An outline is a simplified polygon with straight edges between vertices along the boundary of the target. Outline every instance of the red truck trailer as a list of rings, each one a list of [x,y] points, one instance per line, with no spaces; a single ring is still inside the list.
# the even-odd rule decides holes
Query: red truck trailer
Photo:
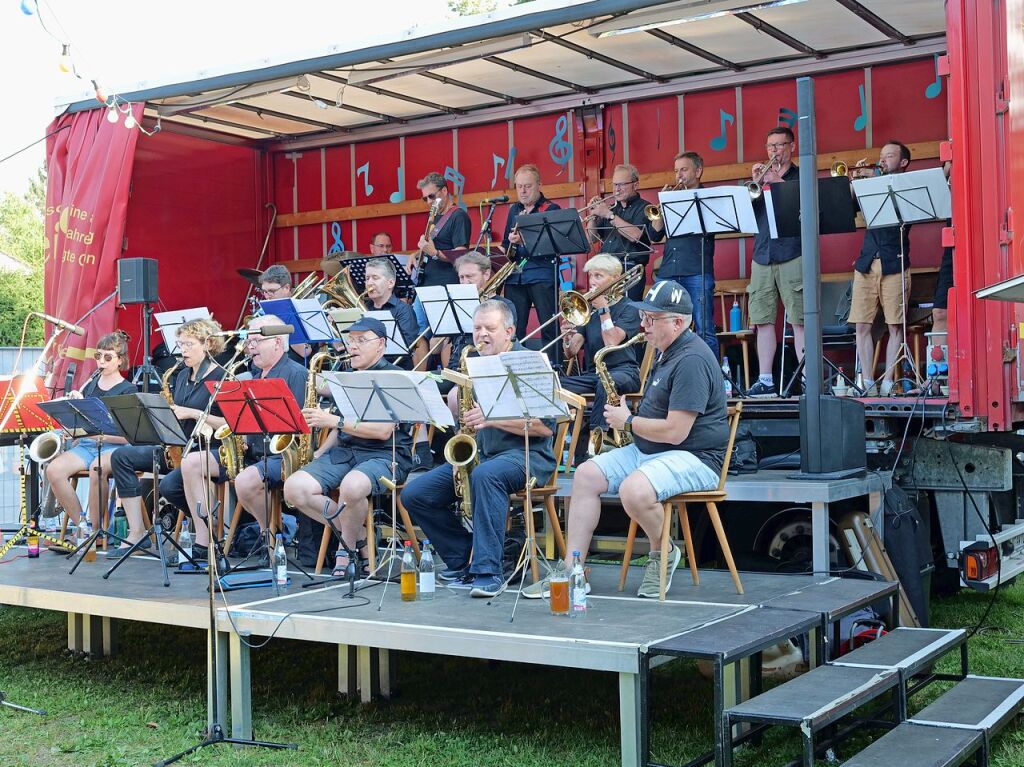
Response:
[[[159,261],[159,309],[206,306],[226,328],[245,315],[247,283],[235,272],[283,263],[301,278],[331,249],[365,251],[372,234],[387,231],[398,250],[413,251],[427,217],[415,183],[430,171],[443,173],[478,227],[483,199],[510,192],[514,168],[529,162],[539,166],[547,198],[578,207],[605,191],[617,163],[636,165],[645,198],[672,182],[672,158],[685,149],[704,156],[706,183],[743,182],[763,155],[766,130],[796,121],[796,77],[814,77],[819,171],[825,176],[834,161],[873,160],[889,138],[910,145],[914,170],[952,162],[953,221],[914,225],[910,238],[915,281],[933,279],[945,244],[953,247],[955,286],[949,293],[948,395],[867,401],[871,463],[916,490],[931,521],[937,566],[982,589],[1024,570],[1022,401],[1021,312],[1016,304],[978,300],[975,291],[1021,273],[1022,255],[1013,215],[1024,184],[1014,92],[1024,87],[1021,58],[1024,2],[980,3],[963,0],[787,0],[780,2],[659,3],[601,0],[579,3],[545,1],[416,30],[301,59],[285,57],[257,67],[71,102],[49,128],[46,311],[67,319],[84,319],[88,335],[62,343],[55,381],[76,361],[81,382],[95,339],[115,325],[128,329],[140,350],[142,310],[138,304],[116,305],[117,263],[141,256]],[[847,280],[864,233],[821,238],[823,284]],[[719,285],[742,290],[751,264],[749,239],[719,240],[715,268]],[[749,531],[752,547],[793,526],[793,517],[771,512]],[[749,414],[768,426],[795,417],[795,404],[770,404]]]

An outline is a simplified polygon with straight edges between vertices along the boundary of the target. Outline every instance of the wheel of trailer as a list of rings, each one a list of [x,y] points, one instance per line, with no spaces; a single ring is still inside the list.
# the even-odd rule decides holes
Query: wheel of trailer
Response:
[[[806,508],[794,508],[780,511],[764,522],[755,537],[754,548],[755,552],[768,557],[778,563],[777,569],[781,571],[798,572],[810,571],[812,567],[813,553],[811,510]],[[830,522],[829,543],[830,568],[838,568],[841,554],[834,523]]]

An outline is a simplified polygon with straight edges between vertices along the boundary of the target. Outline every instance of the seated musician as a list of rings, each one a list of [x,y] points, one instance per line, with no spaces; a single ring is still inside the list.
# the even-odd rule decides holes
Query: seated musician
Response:
[[[396,283],[396,272],[393,264],[388,258],[374,258],[367,262],[365,268],[365,288],[366,292],[365,305],[368,310],[388,311],[394,317],[403,340],[406,345],[412,344],[418,337],[417,321],[412,308],[406,303],[397,298],[393,293]],[[405,354],[401,356],[405,362],[404,367],[411,367],[412,354]]]
[[[451,465],[440,465],[411,481],[402,492],[401,499],[413,522],[422,528],[448,567],[439,576],[453,588],[469,589],[473,597],[493,597],[505,589],[503,573],[503,554],[510,493],[523,490],[526,482],[524,447],[524,421],[518,420],[487,421],[480,407],[475,406],[463,414],[464,422],[475,430],[480,462],[471,472],[469,481],[472,504],[472,533],[468,532],[452,508],[457,499]],[[481,356],[489,356],[523,348],[514,342],[515,320],[505,303],[491,300],[481,303],[474,315],[473,342]],[[530,424],[530,467],[532,475],[540,480],[548,477],[556,465],[551,441],[555,428],[551,420],[532,420]]]
[[[560,375],[561,387],[576,394],[594,394],[594,399],[589,422],[592,429],[607,429],[604,408],[607,392],[600,380],[594,365],[594,356],[601,348],[620,345],[640,332],[639,314],[634,303],[625,298],[609,306],[607,297],[599,296],[593,299],[594,311],[581,332],[562,321],[564,351],[567,359],[576,359],[582,350],[584,357],[584,365],[579,375]],[[639,392],[640,381],[637,346],[612,352],[602,358],[602,365],[606,366],[619,394]],[[603,253],[590,258],[583,268],[588,275],[591,290],[606,286],[622,274],[622,263],[612,255]],[[586,440],[580,439],[576,448],[580,453],[586,449]]]
[[[181,368],[168,379],[169,391],[165,388],[164,395],[173,397],[172,411],[179,421],[183,434],[189,437],[199,418],[206,409],[212,395],[205,382],[220,380],[224,370],[211,358],[225,349],[223,339],[214,335],[223,329],[212,318],[187,321],[175,330],[182,359]],[[114,451],[111,462],[115,485],[129,524],[128,543],[108,552],[108,558],[118,558],[146,534],[142,511],[143,488],[136,472],[151,472],[155,453],[158,473],[166,475],[159,482],[159,493],[177,508],[189,514],[180,465],[173,469],[167,464],[164,446],[128,445]],[[193,512],[192,521],[196,544],[204,548],[208,547],[209,532],[205,523],[195,517]],[[214,431],[225,423],[218,410],[213,410],[204,423]],[[142,548],[151,548],[148,539]]]
[[[300,405],[304,401],[307,370],[286,355],[287,337],[282,335],[264,336],[254,332],[266,326],[282,324],[280,318],[273,315],[265,315],[249,321],[248,328],[252,334],[245,341],[245,351],[251,357],[255,379],[278,378],[285,380],[290,391]],[[264,483],[271,489],[283,487],[282,456],[268,454],[264,462],[265,446],[259,435],[244,437],[248,449],[239,457],[243,465],[236,467],[235,488],[239,500],[258,522],[262,531],[268,527],[268,511],[264,493]],[[190,512],[196,515],[197,505],[201,503],[205,514],[209,507],[210,490],[203,476],[208,475],[213,482],[224,482],[230,478],[217,453],[197,450],[185,457],[181,463],[184,488]],[[193,546],[193,558],[201,559],[208,553],[201,546]]]
[[[315,449],[314,460],[287,478],[283,495],[288,504],[317,522],[323,522],[325,509],[329,515],[336,512],[340,503],[342,508],[339,519],[335,524],[341,531],[345,545],[337,551],[335,575],[344,575],[350,559],[345,548],[359,552],[360,558],[364,556],[367,544],[365,534],[369,495],[386,492],[380,478],[392,479],[392,435],[394,435],[396,464],[394,482],[400,483],[404,481],[411,465],[411,436],[401,424],[381,423],[346,423],[341,416],[319,408],[305,408],[302,413],[312,429],[330,429],[330,435]],[[383,322],[365,316],[350,327],[346,341],[353,371],[368,370],[399,370],[382,357],[386,342],[386,330]],[[337,488],[339,493],[339,503],[330,498],[330,493]]]
[[[600,516],[602,492],[617,493],[627,514],[638,523],[651,541],[651,555],[637,596],[651,598],[659,597],[660,538],[664,519],[662,501],[677,494],[716,488],[729,436],[727,408],[723,380],[717,361],[706,344],[690,329],[693,307],[689,294],[679,283],[664,281],[656,283],[637,306],[647,339],[660,353],[635,416],[623,405],[604,408],[609,426],[630,432],[634,443],[594,457],[575,471],[567,523],[567,551],[580,551],[584,560]],[[681,555],[677,546],[669,553],[667,589]],[[545,592],[546,584],[542,581],[525,589],[523,597],[540,598]]]
[[[601,241],[600,252],[614,255],[622,261],[625,271],[638,264],[648,264],[652,249],[650,242],[649,225],[646,215],[647,202],[639,194],[639,172],[634,165],[624,164],[615,166],[612,178],[612,186],[614,201],[610,206],[599,197],[593,198],[589,206],[586,231],[590,243]],[[642,296],[646,278],[629,290],[629,299],[636,301]]]
[[[82,512],[81,503],[70,481],[73,476],[88,469],[90,478],[89,518],[94,530],[98,528],[100,521],[100,508],[99,489],[105,488],[110,471],[110,459],[112,452],[126,443],[122,437],[104,436],[101,445],[95,437],[77,438],[69,449],[53,458],[46,466],[45,475],[57,501],[67,514],[71,524],[78,525]],[[103,336],[97,341],[95,356],[97,370],[80,389],[68,392],[67,399],[113,396],[137,392],[137,387],[122,375],[129,365],[128,335],[119,330]],[[93,481],[97,465],[102,467],[102,482]]]
[[[271,300],[288,298],[292,297],[292,281],[291,274],[284,264],[274,264],[263,271],[259,277],[260,289],[264,300]],[[307,344],[292,344],[289,348],[289,356],[296,362],[303,363],[311,351],[311,346]]]

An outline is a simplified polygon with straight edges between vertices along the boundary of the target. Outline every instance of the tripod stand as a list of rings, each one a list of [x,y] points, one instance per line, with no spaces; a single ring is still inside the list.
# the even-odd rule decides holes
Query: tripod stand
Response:
[[[153,312],[152,303],[147,302],[143,303],[143,363],[136,371],[132,382],[141,388],[142,392],[148,393],[151,385],[154,381],[159,381],[159,374],[152,362],[151,338],[150,337]]]

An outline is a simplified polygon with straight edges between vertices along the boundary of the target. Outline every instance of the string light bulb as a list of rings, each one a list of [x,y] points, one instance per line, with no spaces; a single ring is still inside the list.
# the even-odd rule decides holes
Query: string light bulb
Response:
[[[66,44],[62,44],[62,52],[59,61],[59,68],[61,72],[66,73],[72,72],[73,64],[69,50],[69,45],[65,43]]]
[[[102,104],[106,104],[108,99],[107,95],[104,89],[98,84],[96,80],[91,80],[92,84],[94,88],[95,94],[95,98]]]
[[[119,113],[115,105],[113,103],[107,108],[106,119],[110,124],[116,124],[119,119]]]
[[[137,126],[137,122],[130,111],[126,116],[124,122],[124,127],[130,130]]]

